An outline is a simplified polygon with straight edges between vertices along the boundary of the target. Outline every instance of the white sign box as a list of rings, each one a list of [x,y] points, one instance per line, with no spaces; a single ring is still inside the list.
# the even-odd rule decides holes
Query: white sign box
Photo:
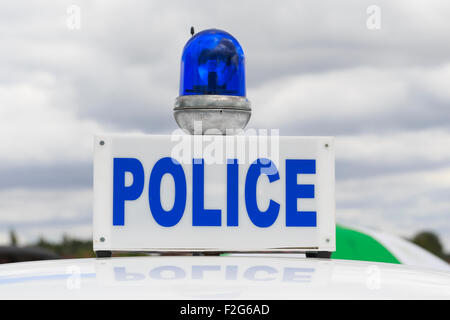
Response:
[[[334,139],[330,137],[280,137],[276,135],[242,136],[138,135],[100,135],[95,137],[94,174],[94,222],[93,242],[95,251],[310,251],[335,251],[335,204]]]

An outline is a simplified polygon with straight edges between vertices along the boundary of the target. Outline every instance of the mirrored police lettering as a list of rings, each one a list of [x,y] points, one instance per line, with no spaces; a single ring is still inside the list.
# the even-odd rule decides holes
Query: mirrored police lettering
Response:
[[[151,214],[156,222],[163,227],[174,227],[181,219],[185,210],[187,198],[187,184],[184,169],[178,161],[169,157],[165,157],[158,160],[154,165],[150,173],[148,193],[148,200]],[[285,159],[285,210],[287,227],[315,227],[317,224],[315,211],[297,211],[297,198],[315,198],[315,188],[313,184],[297,184],[297,174],[316,174],[316,161],[312,159]],[[113,167],[113,226],[125,226],[125,201],[134,201],[141,197],[145,182],[145,172],[141,161],[135,158],[114,158]],[[250,165],[245,176],[244,187],[245,195],[244,200],[248,217],[255,226],[262,228],[270,227],[278,218],[281,206],[278,202],[271,200],[266,210],[261,211],[257,203],[257,181],[262,176],[266,176],[270,183],[275,183],[280,177],[278,170],[273,162],[269,159],[259,158]],[[204,159],[193,159],[192,166],[192,226],[200,227],[205,226],[222,226],[222,209],[205,209],[204,203],[205,193]],[[226,226],[235,227],[239,225],[239,199],[238,195],[239,185],[239,164],[237,159],[228,159],[226,166],[226,182],[227,186],[226,203]],[[175,188],[174,204],[170,210],[165,210],[161,203],[161,180],[167,174],[173,177]],[[125,180],[126,173],[132,174],[133,180],[132,184],[127,186]]]
[[[194,265],[190,266],[162,265],[149,269],[148,273],[138,272],[122,266],[116,266],[113,268],[115,281],[133,282],[146,279],[159,280],[177,280],[181,279],[202,280],[210,278],[222,279],[228,281],[245,280],[259,282],[264,282],[279,281],[284,282],[307,283],[312,281],[312,277],[315,270],[314,268],[296,267],[280,267],[265,265],[242,266],[234,265]]]

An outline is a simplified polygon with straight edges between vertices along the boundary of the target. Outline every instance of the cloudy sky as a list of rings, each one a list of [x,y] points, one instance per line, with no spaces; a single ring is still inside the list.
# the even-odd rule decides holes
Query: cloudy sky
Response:
[[[254,128],[279,128],[282,135],[336,135],[337,222],[372,227],[403,236],[411,236],[419,230],[431,230],[438,233],[446,249],[450,249],[450,2],[446,1],[246,1],[78,1],[38,1],[1,1],[0,9],[0,244],[8,242],[8,230],[15,229],[22,244],[34,241],[40,234],[55,241],[64,233],[86,239],[91,237],[92,199],[92,133],[104,132],[171,133],[176,127],[172,113],[174,101],[178,94],[180,56],[192,25],[198,31],[209,28],[223,29],[234,35],[245,49],[247,70],[247,96],[252,103],[253,115],[248,126]]]

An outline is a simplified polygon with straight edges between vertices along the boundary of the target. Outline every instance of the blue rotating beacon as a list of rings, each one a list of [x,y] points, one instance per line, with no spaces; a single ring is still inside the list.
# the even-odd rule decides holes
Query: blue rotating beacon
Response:
[[[191,28],[192,36],[183,49],[181,64],[180,89],[179,96],[176,100],[174,110],[174,116],[177,123],[183,130],[191,134],[235,134],[237,130],[245,128],[251,116],[250,102],[246,99],[245,76],[245,60],[242,48],[236,39],[227,32],[216,29],[210,29],[202,31],[194,35],[193,28]]]

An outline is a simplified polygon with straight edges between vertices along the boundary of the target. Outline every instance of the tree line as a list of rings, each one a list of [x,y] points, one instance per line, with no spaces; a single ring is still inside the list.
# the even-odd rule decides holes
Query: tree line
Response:
[[[83,240],[74,238],[64,235],[61,241],[57,242],[52,242],[47,240],[42,236],[34,243],[28,246],[31,247],[45,249],[63,258],[82,258],[95,257],[93,250],[93,245],[91,240]],[[415,234],[412,238],[406,239],[412,242],[449,263],[450,263],[450,252],[445,252],[444,248],[437,234],[431,231],[422,231]],[[15,231],[10,229],[9,238],[10,246],[18,246],[18,239]]]

